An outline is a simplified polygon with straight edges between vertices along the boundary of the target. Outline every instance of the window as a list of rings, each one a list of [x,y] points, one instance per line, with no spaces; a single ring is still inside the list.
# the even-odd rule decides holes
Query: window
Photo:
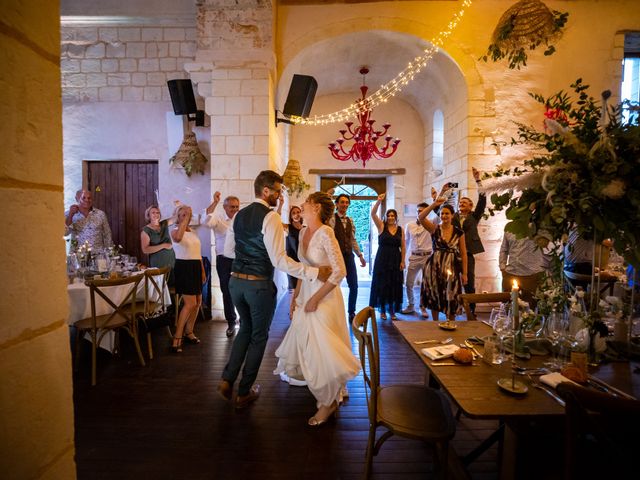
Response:
[[[441,110],[435,110],[433,117],[433,143],[432,166],[432,170],[442,173],[444,169],[444,117]]]
[[[334,195],[335,196],[342,194],[346,194],[352,197],[372,197],[377,198],[378,194],[377,192],[368,186],[364,185],[356,184],[343,184],[337,186],[335,190]]]
[[[629,33],[625,35],[625,53],[623,61],[623,77],[621,89],[621,97],[623,102],[627,101],[635,104],[636,108],[625,108],[623,111],[623,118],[626,123],[638,124],[638,111],[637,107],[640,102],[640,31],[633,33]]]

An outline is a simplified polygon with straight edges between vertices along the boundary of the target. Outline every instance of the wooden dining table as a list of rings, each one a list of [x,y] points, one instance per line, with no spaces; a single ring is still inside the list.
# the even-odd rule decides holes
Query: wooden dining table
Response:
[[[89,286],[83,282],[77,283],[70,283],[67,287],[67,291],[69,303],[69,314],[67,318],[67,323],[71,326],[80,319],[91,317],[91,299]],[[129,287],[126,285],[104,287],[103,290],[115,304],[119,304],[125,297],[129,291]],[[102,315],[107,314],[113,311],[113,308],[103,299],[96,295],[96,315]],[[136,293],[137,308],[141,311],[144,307],[144,303],[146,284],[143,277],[143,279],[138,286]],[[112,351],[114,344],[114,336],[113,332],[108,332],[104,337],[100,345],[101,348]],[[164,287],[163,296],[165,305],[171,305],[171,296],[168,287]],[[151,292],[150,301],[160,301],[156,292]],[[160,286],[162,281],[162,275],[153,277]],[[85,338],[90,338],[88,333]]]
[[[463,344],[470,337],[484,337],[492,334],[492,328],[480,321],[456,321],[456,330],[443,330],[436,321],[399,321],[392,323],[428,370],[430,384],[438,387],[447,393],[455,406],[465,415],[474,419],[495,419],[500,421],[500,428],[463,461],[468,464],[498,439],[503,445],[501,478],[517,478],[516,464],[512,461],[516,455],[519,426],[528,423],[545,421],[562,431],[565,409],[557,401],[544,391],[533,387],[526,376],[516,375],[515,379],[528,385],[528,392],[523,395],[515,395],[504,391],[497,386],[500,378],[512,378],[513,366],[511,361],[498,365],[489,364],[478,358],[470,365],[458,365],[452,360],[433,362],[421,350],[437,344],[415,344],[420,341],[433,340],[441,341],[451,337],[455,345]],[[635,397],[640,399],[640,374],[634,372],[636,366],[629,362],[614,362],[591,369],[590,374]],[[548,358],[542,356],[532,356],[530,360],[517,360],[516,365],[528,368],[540,367]],[[483,346],[477,346],[478,353],[483,354]],[[435,365],[438,363],[454,363],[455,365]]]

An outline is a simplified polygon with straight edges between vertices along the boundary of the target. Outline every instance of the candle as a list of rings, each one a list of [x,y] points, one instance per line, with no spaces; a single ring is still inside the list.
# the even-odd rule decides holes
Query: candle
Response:
[[[447,269],[447,285],[446,289],[447,303],[447,314],[446,312],[447,321],[451,310],[450,304],[451,298],[451,289],[452,273],[450,269]]]
[[[519,289],[517,281],[514,279],[512,284],[511,297],[512,307],[514,332],[517,330],[519,321],[518,303],[518,299]]]

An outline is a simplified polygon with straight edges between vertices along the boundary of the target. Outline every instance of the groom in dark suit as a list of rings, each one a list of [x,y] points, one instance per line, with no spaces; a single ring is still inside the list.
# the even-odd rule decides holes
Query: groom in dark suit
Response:
[[[282,177],[274,171],[265,170],[258,175],[254,183],[255,201],[238,212],[235,216],[226,236],[224,255],[233,259],[229,290],[234,304],[240,316],[240,328],[233,344],[229,359],[218,387],[218,393],[227,400],[232,400],[233,385],[242,368],[242,377],[239,383],[235,404],[235,408],[245,408],[260,396],[260,385],[254,385],[264,353],[275,308],[277,291],[273,281],[274,266],[292,276],[310,281],[326,281],[331,273],[330,267],[311,267],[295,261],[286,255],[281,217],[271,208],[276,206],[282,191]]]
[[[478,232],[478,225],[484,213],[486,206],[486,196],[484,192],[479,192],[477,206],[473,209],[473,201],[468,197],[463,197],[460,199],[458,212],[454,215],[453,223],[464,231],[468,262],[468,283],[464,285],[465,293],[475,293],[475,259],[473,255],[484,252],[484,248]],[[481,188],[480,172],[476,169],[472,167],[472,172],[477,185]],[[475,318],[475,304],[471,304],[471,311]]]

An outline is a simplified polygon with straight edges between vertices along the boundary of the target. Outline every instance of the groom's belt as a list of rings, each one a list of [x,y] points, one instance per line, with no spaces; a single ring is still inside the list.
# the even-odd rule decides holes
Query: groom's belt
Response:
[[[269,279],[266,277],[249,274],[245,274],[236,272],[231,272],[231,276],[241,279],[253,281],[265,280]]]

